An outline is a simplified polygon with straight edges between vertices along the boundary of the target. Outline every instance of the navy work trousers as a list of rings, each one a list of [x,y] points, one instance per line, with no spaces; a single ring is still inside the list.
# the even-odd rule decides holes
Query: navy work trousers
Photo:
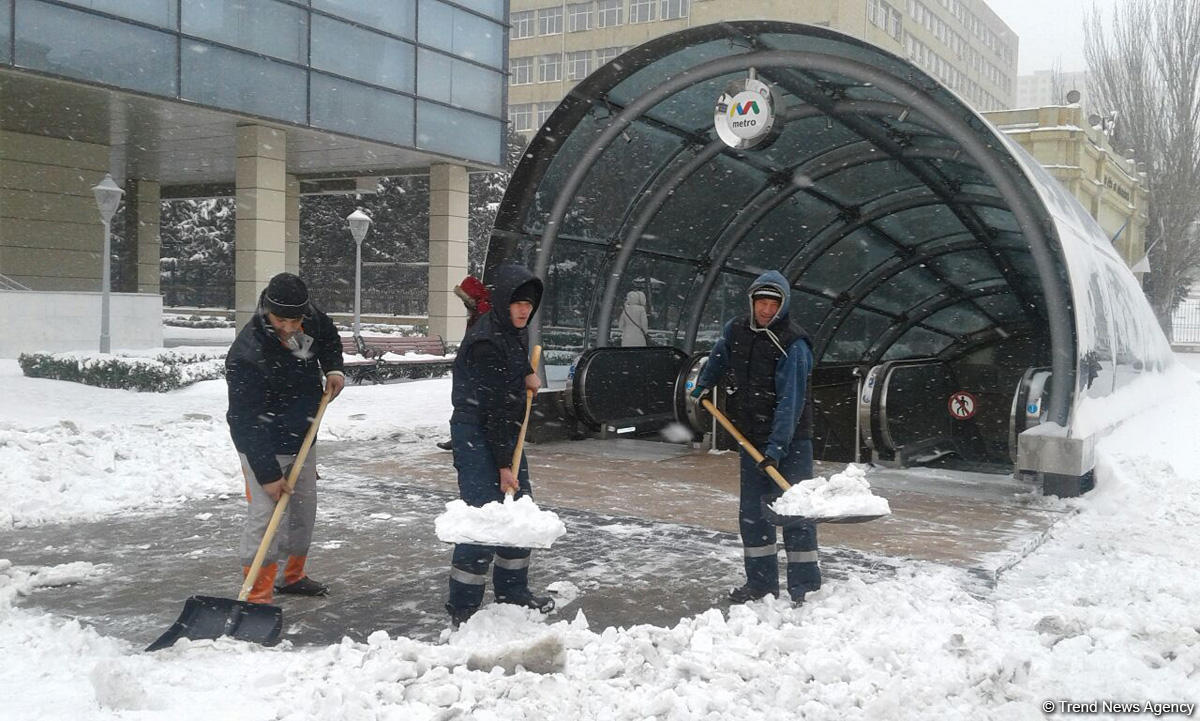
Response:
[[[779,588],[776,527],[764,518],[763,501],[769,503],[782,494],[782,490],[765,472],[758,469],[755,460],[742,449],[740,453],[740,487],[739,526],[745,557],[745,567],[748,583],[754,588],[777,593]],[[819,589],[821,581],[817,550],[817,534],[815,524],[805,524],[783,530],[785,548],[787,555],[787,585],[792,597]],[[791,484],[811,478],[813,468],[811,440],[792,440],[790,452],[779,463],[779,472]]]
[[[493,576],[494,592],[497,600],[519,600],[529,595],[528,584],[529,549],[460,543],[455,545],[450,572],[448,605],[456,609],[477,608],[481,605],[485,589],[488,568],[496,558]],[[499,470],[487,445],[483,427],[469,423],[451,423],[451,438],[460,496],[467,504],[478,507],[493,501],[504,501],[499,484]],[[515,497],[532,496],[526,458],[523,453],[518,474],[519,489]]]

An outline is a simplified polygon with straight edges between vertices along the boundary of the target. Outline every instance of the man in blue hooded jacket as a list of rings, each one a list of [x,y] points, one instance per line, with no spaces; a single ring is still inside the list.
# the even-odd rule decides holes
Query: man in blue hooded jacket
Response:
[[[540,302],[544,284],[527,269],[517,265],[501,265],[493,272],[492,308],[470,326],[459,348],[453,369],[451,440],[461,499],[474,507],[502,500],[507,492],[519,497],[532,494],[525,455],[520,460],[520,468],[512,468],[513,454],[524,417],[526,390],[537,391],[541,383],[530,364],[527,325]],[[456,545],[452,557],[447,608],[455,627],[471,616],[481,606],[489,566],[495,557],[492,588],[497,602],[515,604],[548,612],[554,608],[553,598],[533,595],[528,584],[530,550],[526,548],[496,547],[462,543]]]
[[[774,270],[761,274],[749,287],[751,313],[727,323],[691,393],[698,399],[720,382],[725,389],[727,414],[742,434],[761,451],[765,459],[759,464],[742,449],[740,457],[740,497],[739,520],[747,582],[729,593],[731,601],[737,604],[779,593],[776,529],[764,516],[763,503],[771,501],[782,492],[766,473],[766,465],[774,466],[791,484],[813,477],[811,374],[813,360],[809,335],[789,320],[790,286],[782,274]],[[788,589],[794,603],[803,603],[806,594],[821,588],[815,524],[784,528]]]

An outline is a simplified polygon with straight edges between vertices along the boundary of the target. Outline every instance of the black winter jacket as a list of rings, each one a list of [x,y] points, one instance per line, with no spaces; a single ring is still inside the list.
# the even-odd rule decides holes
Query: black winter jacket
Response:
[[[525,399],[525,376],[532,372],[529,360],[528,329],[513,326],[509,312],[510,299],[517,288],[531,283],[534,291],[534,313],[540,303],[543,287],[542,282],[523,266],[501,265],[495,270],[492,294],[493,308],[470,326],[459,348],[453,369],[452,401],[454,409],[451,422],[473,423],[483,427],[489,450],[499,468],[510,467],[518,433],[524,417]]]
[[[232,438],[238,451],[245,454],[259,484],[277,481],[283,474],[275,455],[298,453],[318,407],[323,390],[322,380],[325,373],[343,370],[342,346],[336,327],[326,314],[314,308],[302,321],[303,333],[313,339],[308,354],[294,353],[282,344],[264,314],[258,313],[242,328],[227,354],[225,363],[229,402],[227,418]]]

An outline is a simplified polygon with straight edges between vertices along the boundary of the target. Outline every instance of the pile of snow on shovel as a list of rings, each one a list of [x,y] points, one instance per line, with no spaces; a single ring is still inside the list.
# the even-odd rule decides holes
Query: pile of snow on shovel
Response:
[[[813,518],[832,518],[856,516],[877,516],[890,514],[890,506],[886,499],[872,494],[869,482],[865,479],[866,472],[864,466],[849,464],[845,470],[827,479],[819,476],[795,484],[771,505],[771,509],[781,516]]]

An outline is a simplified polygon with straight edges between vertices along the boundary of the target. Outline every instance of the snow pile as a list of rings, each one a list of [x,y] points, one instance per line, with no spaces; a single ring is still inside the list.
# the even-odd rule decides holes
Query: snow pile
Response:
[[[555,540],[566,533],[565,525],[555,512],[541,510],[528,495],[515,500],[508,495],[503,502],[489,502],[480,507],[471,506],[459,499],[446,503],[446,511],[435,519],[435,532],[440,540],[451,543],[471,543],[485,545],[499,545],[526,548],[549,548]]]
[[[771,509],[781,516],[805,517],[814,519],[888,515],[891,511],[887,500],[871,493],[869,482],[865,478],[865,467],[850,463],[843,472],[831,476],[828,480],[820,476],[795,484],[771,505]]]

